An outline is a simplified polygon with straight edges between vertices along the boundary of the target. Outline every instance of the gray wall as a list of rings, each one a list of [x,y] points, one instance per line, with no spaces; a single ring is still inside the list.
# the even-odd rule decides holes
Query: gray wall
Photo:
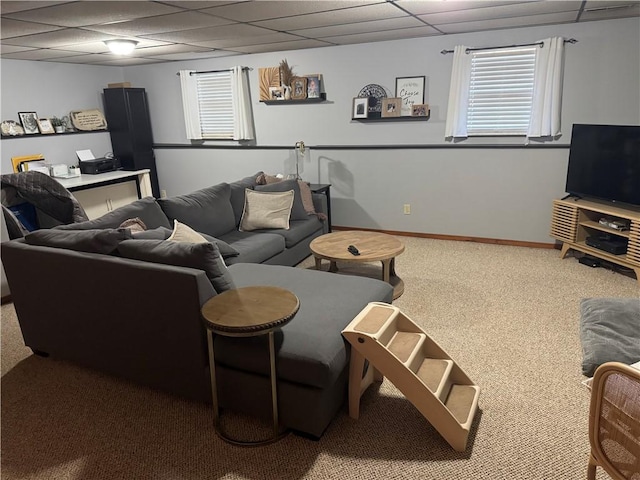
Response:
[[[127,68],[59,66],[84,70],[84,94],[98,96],[107,82],[123,80],[147,89],[156,144],[188,144],[184,131],[179,83],[176,73],[179,69],[210,70],[239,65],[249,66],[258,147],[283,147],[266,149],[156,149],[160,187],[173,196],[221,181],[231,181],[261,170],[271,173],[295,171],[294,143],[301,140],[312,147],[308,158],[300,164],[304,180],[332,183],[334,225],[399,231],[551,243],[548,233],[552,199],[563,196],[568,153],[566,148],[458,148],[443,141],[452,56],[439,53],[456,45],[485,46],[532,42],[551,36],[575,37],[580,43],[566,47],[562,124],[563,136],[551,144],[569,145],[572,123],[640,124],[640,31],[637,18],[423,38],[418,39],[132,67]],[[426,103],[431,105],[431,117],[427,122],[361,123],[351,121],[351,100],[367,83],[379,83],[394,93],[396,76],[427,75]],[[258,67],[275,66],[285,57],[297,74],[323,73],[327,103],[296,105],[268,105],[258,102]],[[2,61],[2,119],[13,118],[22,105],[5,110],[7,65],[28,64],[28,73],[36,74],[43,62]],[[466,146],[522,146],[523,137],[510,138],[474,138],[461,143]],[[35,99],[30,108],[40,111],[44,93],[24,90],[14,78],[14,87]],[[438,148],[407,148],[370,149],[370,145],[425,145]],[[5,144],[33,140],[3,140],[2,167],[6,166]],[[359,146],[354,149],[316,148],[312,146]],[[70,95],[63,104],[76,108],[77,102]],[[234,146],[233,142],[206,142],[214,146]],[[411,203],[411,215],[403,215],[404,203]]]

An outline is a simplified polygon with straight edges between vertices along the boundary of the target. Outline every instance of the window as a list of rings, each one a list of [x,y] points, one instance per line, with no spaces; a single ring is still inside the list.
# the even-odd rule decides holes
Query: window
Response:
[[[467,108],[467,132],[468,136],[493,135],[525,135],[529,127],[533,97],[536,51],[538,47],[533,46],[508,49],[485,50],[470,52],[471,58],[469,97]]]
[[[233,139],[234,127],[233,97],[232,92],[231,75],[231,71],[220,72],[201,74],[196,75],[196,86],[201,134],[203,139]]]
[[[189,70],[183,70],[179,72],[182,94],[186,134],[187,138],[193,140],[228,140],[245,141],[254,139],[253,122],[246,69],[237,65],[229,70],[205,72],[197,72]]]
[[[557,138],[561,133],[561,119],[564,43],[563,37],[551,37],[529,45],[498,48],[468,48],[463,45],[457,45],[454,50],[449,98],[445,129],[445,139],[456,139],[486,135],[500,136],[517,135],[529,138]]]

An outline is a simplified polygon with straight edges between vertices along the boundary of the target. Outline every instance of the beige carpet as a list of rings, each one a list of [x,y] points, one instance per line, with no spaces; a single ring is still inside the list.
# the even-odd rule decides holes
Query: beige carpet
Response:
[[[590,269],[573,259],[559,260],[559,251],[402,237],[407,249],[397,260],[396,270],[405,282],[405,294],[394,303],[422,326],[481,387],[480,408],[466,453],[456,453],[388,381],[368,391],[363,398],[360,421],[353,421],[343,409],[319,442],[291,435],[275,445],[247,450],[225,444],[213,434],[211,409],[204,405],[184,401],[60,361],[35,357],[23,345],[12,304],[2,306],[2,432],[2,479],[158,479],[169,480],[252,479],[402,479],[545,480],[585,478],[589,447],[587,432],[589,393],[581,383],[581,351],[578,334],[579,300],[584,297],[627,297],[640,295],[638,284],[633,278],[602,269]],[[256,423],[239,418],[250,429]],[[301,266],[312,266],[309,258]],[[609,478],[600,472],[598,479]]]

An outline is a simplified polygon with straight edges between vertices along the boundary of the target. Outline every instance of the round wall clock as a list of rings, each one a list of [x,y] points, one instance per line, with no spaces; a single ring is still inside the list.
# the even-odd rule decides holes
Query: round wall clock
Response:
[[[370,84],[363,87],[358,94],[359,98],[369,97],[368,112],[381,112],[382,108],[382,99],[387,97],[386,90],[381,85],[375,84]]]

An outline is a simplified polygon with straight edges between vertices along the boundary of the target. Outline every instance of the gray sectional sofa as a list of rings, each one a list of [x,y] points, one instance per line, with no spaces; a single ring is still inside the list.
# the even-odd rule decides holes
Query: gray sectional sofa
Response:
[[[392,302],[392,286],[378,280],[290,267],[309,255],[308,243],[324,231],[324,225],[315,215],[303,220],[292,220],[290,230],[238,231],[238,208],[244,201],[242,194],[252,176],[232,184],[223,184],[168,200],[142,199],[96,220],[37,232],[2,244],[2,257],[25,344],[41,355],[75,362],[139,384],[198,401],[211,402],[206,335],[200,313],[201,306],[221,288],[269,284],[289,289],[300,298],[300,309],[293,320],[276,333],[280,418],[283,425],[304,434],[319,438],[344,403],[348,373],[349,348],[340,331],[371,301]],[[267,337],[237,338],[215,336],[216,369],[221,407],[270,419],[271,412]],[[180,244],[164,240],[172,231],[172,219],[185,223],[209,240],[196,248],[203,254],[193,262],[193,244]],[[130,254],[148,244],[160,250],[168,245],[181,251],[181,257],[148,261],[150,257]],[[140,218],[147,229],[141,232],[119,227],[125,219]],[[222,231],[232,220],[235,229]]]

